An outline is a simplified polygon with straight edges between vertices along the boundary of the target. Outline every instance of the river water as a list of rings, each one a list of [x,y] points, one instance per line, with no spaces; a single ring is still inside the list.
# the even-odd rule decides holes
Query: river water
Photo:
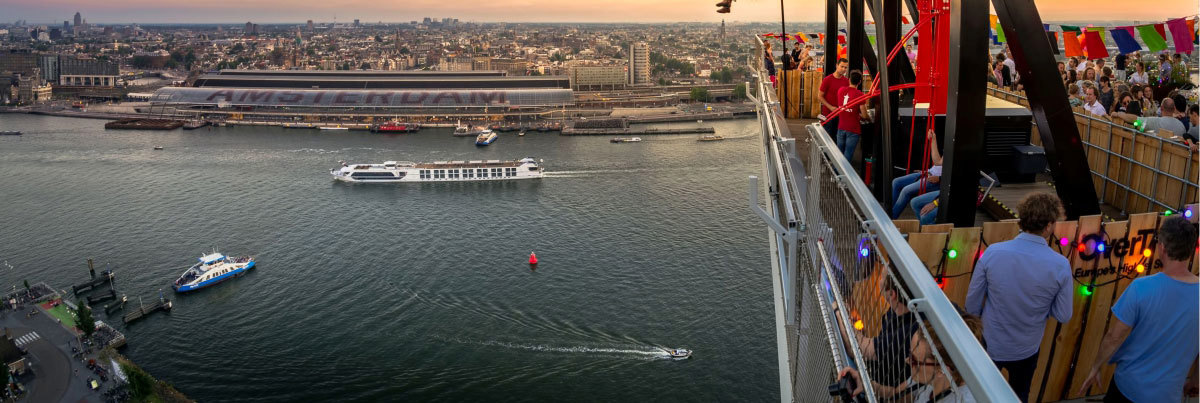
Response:
[[[198,401],[396,400],[479,401],[756,401],[779,400],[766,230],[747,208],[746,177],[760,172],[755,121],[705,122],[728,140],[698,143],[693,135],[648,137],[640,144],[610,144],[607,137],[565,137],[549,133],[506,134],[484,149],[441,128],[408,135],[238,127],[163,132],[105,131],[101,120],[0,114],[0,130],[24,130],[24,137],[0,137],[0,258],[16,268],[0,273],[0,287],[9,288],[27,279],[65,288],[88,277],[85,258],[116,270],[118,292],[149,301],[161,292],[175,300],[175,310],[128,325],[116,325],[130,340],[125,355]],[[327,172],[340,161],[514,159],[529,156],[546,160],[547,178],[518,182],[354,185],[334,182]],[[191,294],[173,296],[168,285],[201,254],[215,247],[228,255],[254,255],[259,265],[249,275]],[[657,347],[682,347],[696,350],[691,361],[667,360]],[[541,262],[533,271],[525,260],[534,251]]]

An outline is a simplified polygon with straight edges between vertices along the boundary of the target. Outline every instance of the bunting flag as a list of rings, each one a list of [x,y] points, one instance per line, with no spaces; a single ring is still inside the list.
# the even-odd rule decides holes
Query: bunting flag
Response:
[[[1085,39],[1088,59],[1091,60],[1100,59],[1109,57],[1106,47],[1099,33],[1095,31],[1090,30],[1085,32]]]
[[[823,45],[825,44],[825,35],[824,33],[820,33],[818,34],[820,43]]]
[[[1077,34],[1075,35],[1079,35],[1082,33],[1081,28],[1077,26],[1061,25],[1062,31],[1065,32],[1073,32]]]
[[[1167,21],[1167,24],[1170,28],[1174,43],[1176,52],[1191,54],[1194,49],[1191,34],[1191,29],[1189,28],[1185,19],[1180,18]]]
[[[874,47],[876,46],[876,40],[875,35],[868,35],[868,39],[870,43],[871,46]]]
[[[1043,23],[1044,31],[1050,31],[1050,24],[1044,24]]]
[[[838,41],[839,45],[845,45],[846,43],[846,39],[845,35],[838,35]]]
[[[1156,23],[1158,24],[1153,24],[1154,26],[1155,31],[1159,34],[1159,36],[1165,39],[1167,37],[1164,25],[1163,23]]]
[[[995,24],[996,34],[996,41],[999,43],[1007,43],[1006,39],[1002,26],[998,23]]]
[[[996,15],[989,15],[989,27],[994,30],[997,28],[998,20],[998,16]]]
[[[808,36],[810,39],[814,39],[821,38],[823,41],[823,34],[808,34]]]
[[[1117,46],[1120,54],[1127,54],[1138,51],[1142,49],[1139,43],[1135,40],[1131,31],[1131,27],[1119,27],[1110,31]]]
[[[1188,30],[1192,32],[1194,42],[1197,38],[1196,27],[1195,27],[1197,20],[1198,19],[1188,19],[1187,22]]]
[[[1143,25],[1135,27],[1136,28],[1147,48],[1151,52],[1157,52],[1166,49],[1167,45],[1163,36],[1159,35],[1154,25]]]
[[[1063,31],[1064,55],[1066,57],[1075,57],[1083,55],[1081,45],[1077,37],[1077,33],[1073,31]]]
[[[840,32],[844,34],[848,34],[847,30],[845,29],[839,29]]]
[[[1105,28],[1103,27],[1090,27],[1086,30],[1092,32],[1097,32],[1100,38],[1103,42],[1107,42],[1107,38],[1105,32]]]
[[[795,37],[795,41],[796,40],[802,43],[807,43],[807,35],[802,32],[797,32]]]
[[[902,23],[905,24],[909,24],[911,23],[908,17],[902,15],[901,18]]]

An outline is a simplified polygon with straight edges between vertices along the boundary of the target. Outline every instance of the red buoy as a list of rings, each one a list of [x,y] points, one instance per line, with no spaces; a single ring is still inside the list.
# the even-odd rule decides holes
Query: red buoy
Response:
[[[531,252],[528,263],[531,265],[536,265],[538,262],[537,258],[535,253]]]

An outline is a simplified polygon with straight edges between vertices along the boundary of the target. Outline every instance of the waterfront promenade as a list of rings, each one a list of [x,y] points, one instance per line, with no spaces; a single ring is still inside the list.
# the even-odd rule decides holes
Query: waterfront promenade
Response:
[[[6,309],[0,312],[0,326],[7,331],[19,348],[26,349],[27,373],[16,377],[17,381],[25,385],[28,391],[16,401],[22,402],[105,402],[101,393],[115,384],[111,377],[107,382],[101,382],[101,390],[91,391],[86,384],[89,378],[101,380],[86,367],[87,359],[97,359],[95,352],[73,359],[72,346],[80,346],[75,332],[67,329],[38,304],[25,303],[19,305],[17,309]],[[113,373],[109,363],[101,363],[109,374]],[[35,309],[38,313],[31,316],[26,315]]]

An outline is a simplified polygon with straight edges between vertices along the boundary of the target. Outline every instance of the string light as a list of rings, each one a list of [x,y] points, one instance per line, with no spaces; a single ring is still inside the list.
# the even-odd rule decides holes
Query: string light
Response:
[[[1105,244],[1102,242],[1098,242],[1100,243],[1097,243],[1096,247],[1099,252],[1104,252],[1105,248]]]
[[[1081,294],[1084,296],[1090,296],[1093,294],[1094,288],[1092,285],[1083,285],[1085,286],[1081,286]]]
[[[1186,218],[1191,219],[1193,215],[1193,212],[1191,208],[1187,208],[1184,212],[1185,219]]]
[[[1144,257],[1148,257],[1147,258],[1151,257],[1152,253],[1151,249],[1149,248],[1144,248],[1142,253]]]
[[[1060,239],[1060,245],[1065,246],[1069,245],[1070,242],[1068,238],[1064,237]]]
[[[950,249],[948,252],[948,256],[950,259],[954,259],[956,258],[958,254],[956,250],[954,249]]]
[[[1169,216],[1171,215],[1175,213],[1171,210],[1167,210],[1162,214],[1165,216]]]
[[[860,256],[863,257],[867,257],[869,254],[869,249],[864,247],[860,249]]]
[[[862,323],[861,319],[855,321],[853,327],[854,325],[855,330],[861,330],[865,327],[864,326],[863,322]]]
[[[1142,264],[1138,264],[1136,267],[1137,274],[1138,273],[1144,273],[1145,269],[1145,266]]]
[[[1080,243],[1077,248],[1080,253],[1086,252],[1087,251],[1087,247],[1085,243]]]

